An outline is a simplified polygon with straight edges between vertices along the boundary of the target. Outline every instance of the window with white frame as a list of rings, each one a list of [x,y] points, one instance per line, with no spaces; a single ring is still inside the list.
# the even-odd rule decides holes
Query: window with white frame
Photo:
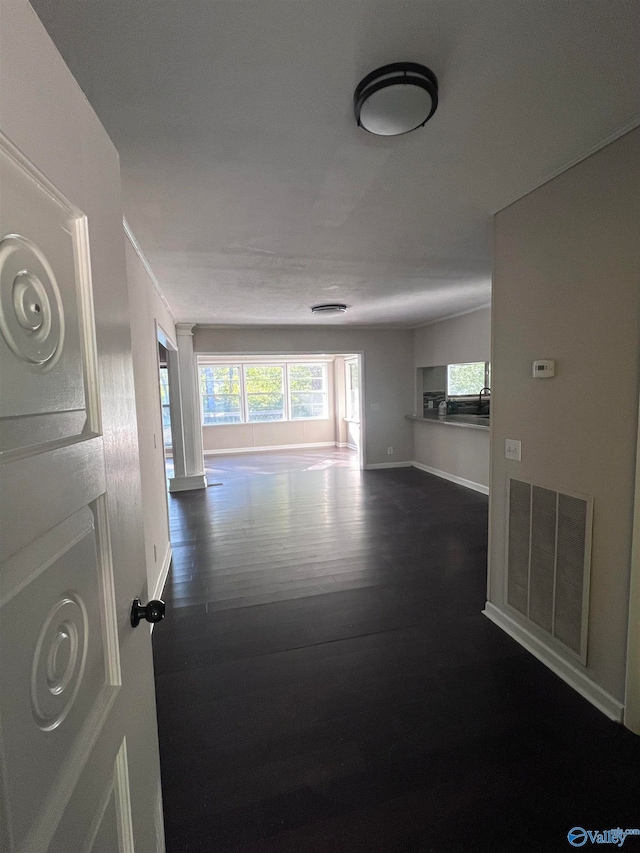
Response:
[[[165,447],[171,447],[172,441],[170,411],[169,388],[168,370],[166,366],[160,365],[160,387],[161,407],[163,431],[163,443]]]
[[[345,362],[346,376],[346,419],[352,421],[359,422],[360,418],[359,372],[358,359]]]
[[[244,365],[244,387],[246,399],[246,409],[247,421],[254,422],[285,420],[284,365]]]
[[[243,419],[241,389],[241,367],[237,365],[201,365],[199,370],[203,415],[203,423],[207,425],[241,423]]]
[[[321,419],[328,418],[327,363],[275,362],[271,363],[212,364],[200,363],[199,370],[204,425]]]
[[[288,364],[288,375],[289,399],[290,403],[289,412],[291,420],[327,418],[327,397],[326,364]]]
[[[447,398],[471,396],[477,396],[482,388],[490,387],[490,362],[477,362],[475,363],[468,363],[448,364],[447,369]]]

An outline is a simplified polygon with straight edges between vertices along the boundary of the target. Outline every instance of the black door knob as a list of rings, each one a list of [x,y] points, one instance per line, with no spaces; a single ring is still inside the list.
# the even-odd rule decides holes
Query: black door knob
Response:
[[[133,601],[131,612],[131,625],[136,628],[143,618],[150,623],[156,623],[164,619],[166,607],[164,602],[160,600],[152,600],[146,605],[142,605],[140,599],[135,598]]]

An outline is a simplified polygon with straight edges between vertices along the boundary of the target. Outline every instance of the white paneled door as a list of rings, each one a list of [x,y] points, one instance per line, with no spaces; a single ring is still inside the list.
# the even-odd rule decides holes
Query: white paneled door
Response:
[[[163,849],[160,784],[149,625],[132,628],[129,617],[133,597],[146,598],[126,294],[117,156],[30,8],[20,0],[2,3],[0,54],[0,653],[0,849],[11,851],[110,851],[158,851]]]

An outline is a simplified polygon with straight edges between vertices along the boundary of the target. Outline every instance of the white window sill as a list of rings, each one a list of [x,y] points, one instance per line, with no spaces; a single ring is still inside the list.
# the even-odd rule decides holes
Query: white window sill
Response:
[[[297,422],[327,422],[333,419],[325,417],[326,418],[305,418],[285,419],[262,421],[240,421],[228,423],[203,423],[202,427],[230,427],[247,425],[268,424],[299,423]]]

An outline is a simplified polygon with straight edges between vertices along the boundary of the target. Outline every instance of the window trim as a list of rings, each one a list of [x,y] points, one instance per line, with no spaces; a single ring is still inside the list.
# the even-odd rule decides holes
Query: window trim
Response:
[[[269,360],[259,361],[216,361],[198,360],[198,378],[202,368],[213,367],[235,367],[239,369],[240,387],[240,412],[241,420],[230,423],[206,423],[204,419],[204,411],[203,400],[204,396],[212,396],[200,393],[202,427],[233,427],[242,425],[268,423],[272,424],[283,423],[294,423],[308,421],[326,421],[331,420],[329,400],[329,366],[332,362],[312,358],[302,361]],[[283,375],[284,418],[266,421],[249,420],[248,399],[249,395],[246,389],[246,370],[250,367],[283,367]],[[324,411],[322,417],[291,417],[291,386],[290,367],[321,366],[323,370],[323,379],[324,391],[310,393],[322,393],[324,400]]]
[[[345,416],[344,421],[352,423],[360,424],[360,381],[359,360],[357,356],[345,360]],[[351,367],[355,365],[358,369],[358,383],[357,387],[358,411],[358,416],[357,418],[350,414],[350,407],[351,403],[350,396],[353,390],[351,383]]]

